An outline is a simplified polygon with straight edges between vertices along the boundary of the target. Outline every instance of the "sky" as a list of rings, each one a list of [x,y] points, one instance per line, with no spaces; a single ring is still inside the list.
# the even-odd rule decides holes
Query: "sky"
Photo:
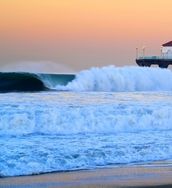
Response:
[[[28,63],[34,66],[35,63],[44,64],[43,66],[48,68],[53,67],[52,64],[59,64],[67,69],[76,71],[96,66],[117,65],[115,66],[135,65],[136,49],[138,47],[140,56],[144,45],[146,55],[160,55],[161,45],[166,42],[172,40],[172,0],[0,0],[0,69],[5,66],[8,67],[13,65],[23,66]]]

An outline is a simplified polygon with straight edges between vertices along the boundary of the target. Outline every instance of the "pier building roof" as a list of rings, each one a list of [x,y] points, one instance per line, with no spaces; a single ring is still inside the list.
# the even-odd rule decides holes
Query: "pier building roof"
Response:
[[[172,41],[170,41],[162,45],[164,47],[172,47]]]

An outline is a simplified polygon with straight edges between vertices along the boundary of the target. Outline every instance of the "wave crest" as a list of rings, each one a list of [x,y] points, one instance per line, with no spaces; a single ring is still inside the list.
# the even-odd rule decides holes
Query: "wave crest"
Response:
[[[171,70],[167,69],[154,68],[142,67],[125,67],[105,66],[107,67],[97,68],[90,68],[92,69],[82,71],[76,75],[76,78],[71,82],[70,82],[65,86],[57,86],[56,89],[74,91],[103,91],[107,92],[111,91],[113,92],[136,91],[171,91],[172,89],[172,74]]]

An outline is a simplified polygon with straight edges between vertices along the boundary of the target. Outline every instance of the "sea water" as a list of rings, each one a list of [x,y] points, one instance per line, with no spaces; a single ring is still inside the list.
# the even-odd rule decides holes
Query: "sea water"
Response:
[[[93,69],[80,74],[70,83],[66,86],[55,86],[61,91],[29,93],[12,93],[0,94],[0,176],[10,176],[35,174],[58,171],[64,171],[101,168],[122,165],[128,165],[153,162],[160,160],[172,160],[172,85],[170,81],[172,74],[170,70],[152,69],[124,68],[118,69],[111,67],[101,69]],[[114,83],[118,83],[118,88],[123,88],[115,91]],[[113,76],[113,70],[115,75],[115,80]],[[96,76],[92,73],[96,71]],[[139,75],[136,70],[140,71]],[[158,80],[157,76],[162,79]],[[145,74],[145,81],[143,79]]]

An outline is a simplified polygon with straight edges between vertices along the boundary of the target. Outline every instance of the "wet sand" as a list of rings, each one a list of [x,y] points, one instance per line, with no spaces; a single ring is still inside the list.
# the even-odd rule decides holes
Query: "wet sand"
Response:
[[[39,175],[28,176],[12,177],[0,178],[0,188],[59,188],[104,188],[127,187],[172,187],[172,164],[170,163],[159,162],[157,163],[147,165],[127,166],[116,167],[107,169],[103,169],[80,171],[71,172],[55,173],[50,173]]]

